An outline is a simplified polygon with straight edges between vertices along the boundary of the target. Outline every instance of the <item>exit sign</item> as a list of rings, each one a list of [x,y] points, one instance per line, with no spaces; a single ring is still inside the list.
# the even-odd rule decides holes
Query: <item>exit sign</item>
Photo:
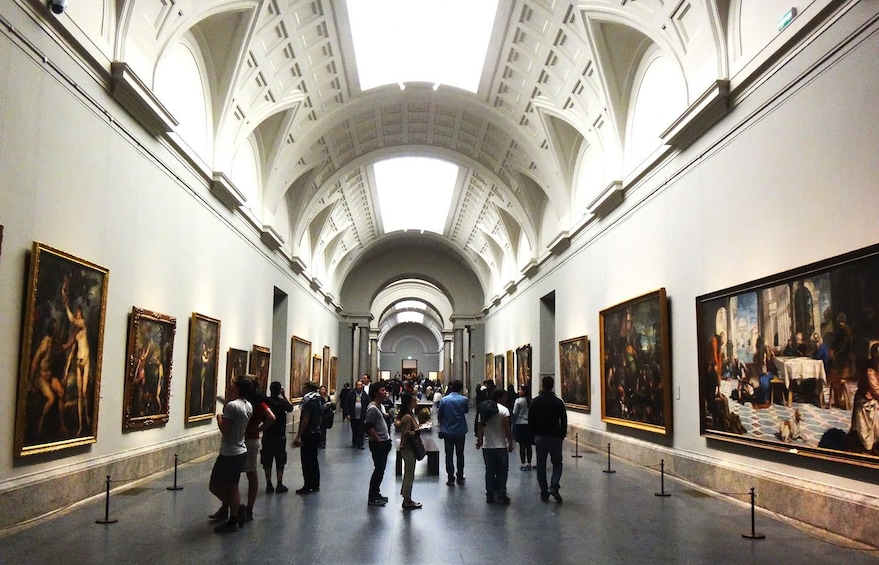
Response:
[[[796,7],[792,7],[779,19],[778,24],[778,30],[779,32],[785,29],[794,19],[797,15],[797,11]]]

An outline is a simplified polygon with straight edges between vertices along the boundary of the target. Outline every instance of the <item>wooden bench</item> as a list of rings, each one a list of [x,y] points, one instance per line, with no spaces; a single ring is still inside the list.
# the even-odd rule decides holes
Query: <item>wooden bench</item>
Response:
[[[440,474],[439,455],[439,448],[432,438],[423,438],[422,439],[427,454],[426,456],[428,475],[438,476]],[[396,461],[395,470],[396,476],[402,476],[403,462],[400,450],[399,440],[397,446]]]

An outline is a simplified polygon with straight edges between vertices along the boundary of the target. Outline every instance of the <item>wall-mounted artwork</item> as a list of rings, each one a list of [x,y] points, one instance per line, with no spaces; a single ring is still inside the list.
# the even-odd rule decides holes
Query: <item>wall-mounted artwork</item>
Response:
[[[334,356],[330,358],[330,367],[329,378],[328,391],[332,394],[337,390],[338,384],[338,358]]]
[[[514,382],[516,373],[515,372],[515,355],[513,350],[508,350],[506,353],[506,362],[504,383],[496,383],[500,386],[503,386],[505,390],[511,385],[513,385],[515,389]]]
[[[526,344],[516,349],[516,363],[517,367],[516,388],[520,385],[525,385],[529,391],[531,386],[532,364],[532,348],[530,344]]]
[[[310,378],[312,366],[311,342],[293,335],[291,342],[291,358],[290,381],[290,389],[289,393],[291,401],[301,399],[303,395],[303,389],[304,383]]]
[[[18,457],[97,442],[102,353],[109,273],[107,269],[35,241],[30,256],[17,398],[14,455]]]
[[[502,353],[494,356],[494,382],[496,386],[501,387],[504,385],[505,371],[505,355]]]
[[[486,353],[485,358],[485,380],[490,380],[494,378],[494,355],[491,353]]]
[[[330,346],[323,346],[323,353],[322,358],[323,362],[322,365],[321,384],[327,386],[329,392],[329,388],[330,356]]]
[[[604,310],[600,313],[602,422],[631,427],[661,434],[670,434],[672,429],[670,328],[666,292],[664,288]]]
[[[257,391],[264,394],[268,394],[268,386],[270,363],[270,348],[254,344],[250,355],[249,374],[256,376],[256,383]]]
[[[312,362],[312,367],[311,376],[310,380],[316,383],[321,384],[322,365],[322,360],[321,356],[317,355],[313,355]]]
[[[216,319],[197,313],[193,313],[190,322],[190,336],[188,353],[186,399],[186,423],[214,419],[217,399],[218,365],[220,336],[220,321]]]
[[[589,360],[589,342],[587,336],[582,336],[559,342],[560,378],[561,398],[569,408],[591,412],[591,385]]]
[[[701,432],[709,438],[813,457],[879,468],[879,244],[857,251],[696,298],[699,357]]]
[[[124,389],[122,431],[147,428],[166,424],[169,419],[170,388],[172,373],[173,349],[176,330],[176,318],[135,307],[130,315]]]
[[[225,382],[225,390],[224,394],[228,393],[229,387],[231,382],[241,376],[247,374],[248,356],[248,351],[234,348],[230,348],[227,352]]]

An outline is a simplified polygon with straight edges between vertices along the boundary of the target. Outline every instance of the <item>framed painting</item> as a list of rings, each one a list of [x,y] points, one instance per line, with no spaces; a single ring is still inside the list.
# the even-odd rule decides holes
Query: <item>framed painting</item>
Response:
[[[322,366],[322,370],[320,383],[328,387],[329,392],[329,381],[330,363],[329,365],[330,357],[330,346],[323,346],[323,352],[322,359],[323,361]]]
[[[234,348],[230,348],[227,352],[225,382],[225,391],[228,391],[230,385],[233,380],[240,376],[247,374],[248,356],[248,351]]]
[[[670,329],[666,291],[661,289],[604,310],[600,312],[601,360],[601,407],[602,421],[616,425],[632,427],[660,434],[670,434],[672,430]]]
[[[504,383],[505,373],[505,355],[502,353],[494,356],[494,382],[497,387],[502,387]]]
[[[321,356],[317,355],[313,355],[312,363],[311,380],[316,383],[322,384],[321,380],[322,370],[322,361]]]
[[[491,353],[486,353],[485,358],[485,375],[484,380],[489,380],[493,379],[494,375],[494,355]]]
[[[794,454],[869,467],[879,468],[879,410],[875,409],[879,391],[879,281],[879,244],[696,298],[697,316],[701,434],[708,438]]]
[[[505,390],[511,385],[516,388],[514,383],[515,373],[515,359],[513,350],[508,350],[506,353],[506,366],[504,383],[498,383],[498,386],[503,386]]]
[[[189,423],[213,419],[215,415],[215,408],[217,400],[218,365],[220,335],[220,321],[216,319],[193,312],[190,323],[190,337],[187,361],[186,412],[186,422]]]
[[[256,381],[257,391],[264,394],[268,394],[269,375],[270,363],[270,348],[254,344],[251,351],[249,369],[248,373],[256,377]]]
[[[293,335],[291,342],[291,358],[290,381],[290,388],[289,393],[291,402],[302,398],[304,384],[308,379],[311,373],[311,365],[312,360],[311,347],[311,342]]]
[[[16,408],[14,455],[20,457],[93,443],[97,441],[102,355],[109,274],[108,269],[34,241],[29,264]]]
[[[532,357],[532,348],[530,344],[526,344],[516,349],[517,372],[516,385],[525,385],[527,390],[531,391]]]
[[[338,384],[338,358],[334,356],[330,358],[329,368],[330,366],[329,375],[329,384],[327,385],[329,393],[332,394],[337,390]]]
[[[174,341],[176,330],[176,318],[134,307],[129,318],[129,325],[123,405],[122,431],[149,428],[166,424],[169,419],[169,407]]]
[[[559,341],[559,355],[561,398],[568,408],[587,412],[591,412],[591,394],[589,339],[585,336]]]

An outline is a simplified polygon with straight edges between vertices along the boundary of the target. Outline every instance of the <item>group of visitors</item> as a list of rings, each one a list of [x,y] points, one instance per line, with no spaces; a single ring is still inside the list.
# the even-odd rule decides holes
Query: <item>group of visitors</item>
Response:
[[[268,397],[257,392],[254,377],[242,376],[230,383],[227,400],[216,420],[222,436],[220,451],[211,475],[210,490],[222,503],[210,519],[225,522],[214,529],[220,533],[235,532],[253,518],[253,509],[258,489],[257,458],[262,447],[261,461],[266,479],[266,493],[285,493],[289,490],[282,482],[287,457],[285,442],[286,416],[293,408],[279,382],[272,382]],[[532,470],[532,444],[536,453],[536,467],[541,499],[561,502],[562,444],[567,428],[565,405],[553,392],[554,378],[543,377],[541,394],[531,401],[527,386],[520,386],[516,400],[508,403],[508,391],[494,389],[478,404],[475,424],[476,448],[482,450],[485,467],[486,502],[510,504],[511,500],[506,489],[510,453],[514,448],[514,419],[516,440],[520,445],[521,470]],[[392,445],[391,430],[395,426],[400,435],[400,452],[404,468],[401,492],[404,510],[423,508],[411,497],[421,424],[417,417],[418,397],[411,391],[400,392],[400,405],[393,424],[387,408],[391,387],[386,380],[373,384],[366,374],[340,396],[343,418],[350,423],[353,448],[362,449],[367,441],[373,463],[367,496],[367,506],[383,507],[390,501],[380,490]],[[326,428],[331,427],[335,407],[322,386],[308,381],[304,386],[299,424],[292,442],[300,451],[304,485],[295,491],[302,496],[320,492],[319,448],[326,446]],[[464,448],[468,427],[469,400],[462,394],[464,384],[457,379],[451,383],[447,394],[436,402],[439,436],[444,441],[447,486],[464,484]],[[242,471],[248,478],[247,504],[242,503],[238,482]],[[547,484],[547,458],[552,462],[552,476]],[[272,465],[276,468],[276,483],[272,484]]]

